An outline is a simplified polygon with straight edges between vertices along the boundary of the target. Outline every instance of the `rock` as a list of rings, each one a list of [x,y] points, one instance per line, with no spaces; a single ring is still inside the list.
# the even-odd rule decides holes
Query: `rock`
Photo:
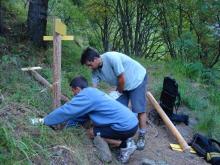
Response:
[[[153,160],[146,158],[144,159],[143,159],[140,165],[169,165],[169,164],[162,160]]]
[[[151,160],[146,158],[144,159],[143,159],[140,165],[156,165],[156,161],[155,160]]]
[[[93,139],[95,140],[93,141],[95,146],[97,149],[97,155],[101,161],[107,162],[108,163],[112,161],[112,156],[111,152],[107,143],[104,139],[99,136],[97,136]]]

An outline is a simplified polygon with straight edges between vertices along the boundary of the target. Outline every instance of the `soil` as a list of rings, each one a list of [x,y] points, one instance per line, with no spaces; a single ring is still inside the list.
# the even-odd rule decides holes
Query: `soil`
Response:
[[[170,147],[170,143],[178,144],[175,138],[174,137],[167,128],[166,126],[161,123],[160,125],[154,124],[150,122],[149,121],[147,128],[147,133],[145,138],[146,140],[146,145],[143,151],[137,151],[132,155],[128,164],[131,165],[139,165],[143,164],[144,165],[144,160],[151,160],[159,163],[154,163],[157,165],[190,165],[207,165],[206,161],[195,154],[190,153],[186,152],[173,151]],[[190,142],[194,133],[192,127],[196,122],[195,119],[191,118],[188,126],[182,123],[181,124],[177,124],[176,127],[187,142]],[[187,111],[186,107],[181,107],[181,109]]]
[[[147,125],[146,144],[144,150],[140,151],[136,151],[131,157],[128,165],[139,165],[144,164],[145,160],[157,161],[157,165],[190,165],[207,165],[204,159],[200,158],[195,154],[180,152],[171,150],[169,146],[170,143],[177,143],[176,139],[172,135],[165,125],[164,126],[161,122],[160,125],[156,124],[149,120],[148,127]],[[28,114],[33,112],[33,108],[20,104],[9,104],[0,110],[0,120],[4,120],[9,122],[13,120],[14,123],[16,119],[16,128],[14,134],[18,137],[23,133],[27,133],[35,137],[41,136],[39,130],[28,127],[24,124],[22,119],[28,118]],[[56,165],[61,164],[75,165],[79,164],[75,155],[74,151],[72,151],[70,146],[58,146],[51,147],[51,153],[50,164]],[[190,115],[190,123],[188,126],[181,124],[175,125],[185,139],[188,143],[192,138],[194,132],[192,128],[195,123],[196,125],[196,119],[189,113],[190,111],[185,107],[181,107],[179,111],[184,111]],[[105,164],[98,159],[96,155],[96,149],[93,144],[91,140],[85,139],[85,146],[88,157],[90,160],[89,164],[95,164],[100,165]],[[41,157],[35,157],[32,161],[33,164],[40,164],[46,161]],[[111,165],[119,164],[117,161],[113,160]],[[135,136],[134,139],[138,139]]]

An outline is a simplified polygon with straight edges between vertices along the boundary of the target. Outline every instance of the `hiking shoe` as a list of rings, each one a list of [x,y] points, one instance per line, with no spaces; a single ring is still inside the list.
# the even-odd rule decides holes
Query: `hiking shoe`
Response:
[[[135,151],[137,149],[137,145],[136,147],[134,140],[130,140],[130,138],[127,142],[127,147],[125,148],[121,148],[120,151],[120,156],[118,158],[121,163],[127,163],[129,161],[130,157]]]
[[[145,136],[143,135],[139,135],[137,142],[136,146],[137,144],[137,150],[143,150],[145,146]]]

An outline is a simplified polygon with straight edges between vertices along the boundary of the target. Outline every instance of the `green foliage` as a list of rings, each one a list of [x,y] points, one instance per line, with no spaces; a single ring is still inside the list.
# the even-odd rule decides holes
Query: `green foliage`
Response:
[[[10,0],[4,1],[5,0],[1,1],[1,5],[5,8],[11,13],[8,14],[11,14],[15,16],[16,16],[16,21],[20,22],[24,22],[26,20],[27,16],[27,11],[25,9],[26,5],[25,7],[25,1],[22,1],[18,2],[15,0]],[[12,21],[10,20],[5,20],[7,24],[8,21]],[[8,15],[5,16],[8,17]]]
[[[6,128],[4,128],[2,124],[0,124],[1,128],[0,126],[0,164],[8,164],[12,163],[11,159],[11,155],[13,151],[14,146],[15,148],[14,140],[11,136]]]
[[[50,0],[48,4],[49,11],[49,15],[51,16],[55,16],[59,18],[67,25],[67,29],[70,34],[73,35],[85,35],[86,33],[87,24],[86,19],[80,7],[75,5],[74,5],[73,1],[69,0],[61,0],[63,1],[57,0]],[[52,32],[52,28],[49,32],[51,33]],[[52,22],[52,19],[50,19],[50,22]],[[51,18],[50,16],[49,18]]]
[[[199,123],[196,128],[197,128],[197,130],[201,131],[209,135],[210,136],[218,137],[215,135],[218,135],[220,132],[214,131],[219,129],[217,129],[217,125],[219,125],[219,112],[215,111],[217,110],[216,107],[209,106],[202,112],[204,113],[201,113],[197,111],[198,117],[200,121],[199,122]]]
[[[186,64],[186,76],[190,78],[190,79],[194,79],[195,80],[199,78],[200,78],[201,75],[203,70],[203,66],[202,63],[198,62],[194,63],[192,63]]]
[[[201,76],[201,81],[206,84],[213,85],[215,85],[216,80],[216,76],[214,71],[210,69],[203,69]]]
[[[52,110],[51,103],[52,101],[50,89],[40,86],[28,73],[20,71],[21,67],[32,66],[43,66],[42,70],[38,72],[47,80],[52,83],[52,58],[53,50],[51,41],[47,50],[40,50],[33,47],[26,41],[22,41],[16,42],[12,39],[15,34],[19,37],[20,33],[19,28],[14,28],[10,29],[14,23],[23,23],[26,19],[27,9],[24,8],[24,1],[20,1],[8,0],[10,1],[2,1],[11,15],[6,15],[5,22],[9,26],[11,36],[0,37],[0,74],[0,96],[3,95],[5,99],[0,101],[0,107],[3,107],[9,103],[17,102],[32,107],[28,113],[24,116],[15,117],[5,120],[0,120],[0,164],[30,164],[37,160],[43,164],[48,164],[53,154],[51,150],[55,145],[61,145],[70,146],[75,153],[76,159],[79,164],[88,164],[89,157],[85,154],[81,154],[87,152],[84,145],[86,137],[82,129],[74,128],[61,131],[54,131],[47,127],[43,126],[36,127],[30,125],[29,120],[32,117],[36,117],[43,116]],[[154,62],[148,61],[144,58],[134,58],[143,64],[148,69],[148,88],[158,100],[161,92],[164,76],[171,76],[177,80],[182,99],[184,105],[191,109],[198,118],[199,123],[196,127],[197,131],[201,131],[214,137],[220,137],[220,95],[219,86],[220,80],[219,68],[211,69],[207,69],[206,67],[218,52],[216,39],[220,39],[215,34],[216,30],[209,30],[209,26],[216,23],[215,12],[219,10],[217,1],[209,2],[201,1],[187,1],[182,2],[170,1],[166,1],[164,10],[170,24],[166,32],[170,33],[171,41],[177,53],[177,60],[164,58],[163,60]],[[76,1],[66,0],[62,1],[56,0],[50,0],[47,33],[52,36],[52,25],[51,16],[56,16],[61,18],[67,25],[68,35],[74,35],[75,41],[62,41],[62,93],[72,97],[72,93],[69,89],[69,83],[74,76],[81,75],[85,76],[90,82],[91,74],[89,70],[80,64],[80,56],[82,51],[82,47],[89,44],[102,50],[102,45],[100,37],[90,29],[95,28],[99,34],[100,32],[91,20],[103,23],[105,14],[108,16],[115,13],[105,12],[106,8],[102,8],[103,1],[94,8],[86,8],[91,10],[90,20],[84,10],[86,5],[96,1]],[[178,8],[181,3],[184,12],[183,15],[182,33],[178,37],[177,27],[180,27],[178,13]],[[161,35],[161,27],[152,27],[150,29],[157,29],[156,38],[160,41],[164,38]],[[148,3],[155,15],[154,19],[158,19],[155,8],[154,3]],[[159,49],[161,57],[167,51],[167,47],[163,46]],[[23,127],[18,137],[16,130],[19,126]],[[109,86],[102,84],[101,88],[108,91]],[[208,59],[206,57],[204,44],[208,47],[207,51]],[[152,55],[153,60],[159,58]],[[157,47],[158,42],[152,49]],[[113,32],[117,29],[112,28]],[[219,67],[217,62],[215,66]],[[188,19],[192,19],[192,23]]]
[[[183,54],[181,58],[187,61],[192,61],[194,62],[197,58],[198,60],[198,54],[199,46],[197,42],[196,37],[192,32],[186,32],[181,35],[181,38],[179,38],[175,41],[175,45],[177,49],[181,50]]]
[[[6,44],[6,38],[5,37],[1,37],[0,35],[0,43],[2,44]]]

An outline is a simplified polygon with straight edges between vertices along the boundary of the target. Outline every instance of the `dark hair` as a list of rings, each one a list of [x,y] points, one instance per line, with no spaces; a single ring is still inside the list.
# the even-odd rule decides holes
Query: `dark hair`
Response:
[[[99,59],[100,55],[97,50],[93,49],[95,48],[87,47],[83,52],[81,55],[81,61],[80,59],[81,65],[83,65],[88,61],[94,61],[94,59],[98,57]]]
[[[88,81],[86,80],[87,79],[82,76],[78,76],[74,78],[73,78],[71,82],[70,83],[70,87],[74,88],[79,87],[82,89],[88,87]]]

